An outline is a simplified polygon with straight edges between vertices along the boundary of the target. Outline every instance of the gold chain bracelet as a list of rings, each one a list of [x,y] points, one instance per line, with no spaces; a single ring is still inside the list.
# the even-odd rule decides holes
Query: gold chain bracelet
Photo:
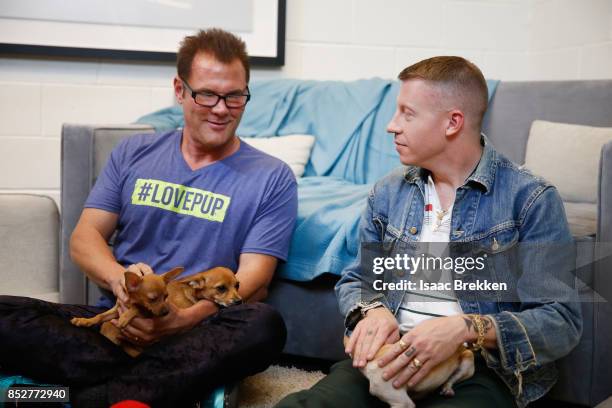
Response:
[[[472,343],[471,348],[474,352],[475,351],[482,349],[484,344],[485,338],[485,331],[484,324],[480,315],[473,314],[475,315],[470,315],[471,320],[472,320],[477,331],[477,338],[476,343]]]

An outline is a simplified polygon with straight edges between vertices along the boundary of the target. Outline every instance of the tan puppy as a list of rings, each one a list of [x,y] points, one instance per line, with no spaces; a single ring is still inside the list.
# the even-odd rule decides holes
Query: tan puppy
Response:
[[[397,389],[393,387],[392,380],[386,381],[382,378],[383,368],[378,366],[377,358],[383,355],[393,345],[384,345],[379,351],[374,360],[370,361],[362,371],[370,382],[370,393],[389,404],[391,408],[416,408],[409,394],[416,399],[422,398],[442,385],[441,395],[454,396],[452,387],[456,382],[464,380],[474,375],[474,353],[462,346],[448,359],[435,366],[415,387],[410,389],[406,386]]]
[[[242,303],[242,299],[238,293],[239,285],[234,273],[230,269],[222,267],[216,267],[205,271],[201,272],[179,280],[170,282],[168,288],[169,301],[180,308],[186,308],[194,304],[198,301],[204,299],[211,301],[222,307],[227,307]]]
[[[114,343],[121,346],[127,354],[133,357],[137,356],[143,351],[140,347],[120,340],[121,329],[126,327],[134,317],[139,316],[148,318],[165,316],[169,313],[167,285],[170,281],[183,272],[184,268],[178,267],[162,275],[150,274],[142,276],[129,271],[125,272],[125,283],[130,301],[130,308],[120,316],[117,302],[114,307],[91,318],[74,318],[70,320],[73,325],[81,327],[89,327],[103,323],[99,332]],[[119,327],[114,326],[110,321],[119,317],[118,323]]]
[[[389,404],[391,408],[413,408],[417,407],[409,396],[419,399],[441,386],[441,394],[449,397],[455,395],[452,387],[455,383],[470,378],[474,373],[475,369],[473,352],[462,346],[449,358],[436,366],[414,387],[410,389],[406,385],[400,388],[393,387],[391,379],[385,381],[382,377],[384,368],[379,367],[377,361],[384,354],[394,345],[386,344],[381,347],[373,360],[369,361],[367,365],[360,370],[370,382],[370,394]],[[349,337],[344,337],[345,347]]]
[[[178,267],[162,275],[149,274],[142,277],[132,272],[125,272],[126,286],[130,300],[130,307],[126,312],[119,316],[117,303],[112,309],[90,318],[75,318],[71,320],[72,324],[82,327],[89,327],[103,323],[100,332],[115,344],[122,346],[125,352],[135,358],[142,352],[143,348],[128,342],[124,342],[120,340],[121,329],[126,327],[133,318],[137,316],[148,318],[164,316],[169,313],[169,302],[180,308],[188,308],[200,300],[207,299],[221,306],[225,307],[241,303],[242,299],[238,293],[239,284],[233,272],[229,268],[218,267],[175,281],[171,280],[183,272],[184,268]],[[119,317],[119,327],[114,326],[110,321]]]

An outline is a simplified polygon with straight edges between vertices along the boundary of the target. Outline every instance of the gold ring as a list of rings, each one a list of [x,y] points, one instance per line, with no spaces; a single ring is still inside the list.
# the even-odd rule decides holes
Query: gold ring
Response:
[[[423,363],[419,360],[416,358],[414,358],[412,362],[412,366],[413,364],[414,368],[419,369],[422,365]]]
[[[400,347],[400,348],[402,351],[406,349],[408,346],[409,345],[404,342],[404,341],[400,339],[400,341],[398,343]]]

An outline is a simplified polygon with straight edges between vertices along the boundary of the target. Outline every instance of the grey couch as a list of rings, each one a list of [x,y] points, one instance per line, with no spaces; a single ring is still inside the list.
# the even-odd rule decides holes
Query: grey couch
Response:
[[[518,163],[523,163],[530,124],[534,119],[599,126],[612,126],[612,81],[564,81],[560,82],[502,82],[498,88],[485,118],[484,130],[496,148]],[[122,138],[137,132],[153,132],[148,126],[99,126],[65,125],[62,131],[62,199],[60,281],[61,302],[95,302],[98,296],[97,288],[89,282],[70,260],[68,246],[70,235],[77,221],[88,193],[113,146]],[[341,343],[343,327],[332,288],[336,280],[334,276],[323,276],[311,282],[300,283],[277,279],[272,285],[268,301],[279,309],[285,318],[289,332],[285,352],[294,355],[334,360],[344,358]],[[612,304],[608,302],[583,302],[584,334],[578,347],[559,363],[560,379],[550,396],[559,400],[591,406],[595,405],[612,394],[612,377],[608,369],[612,364],[612,356],[606,349],[612,342]],[[612,270],[608,262],[591,263],[593,252],[589,244],[597,241],[612,242],[612,144],[606,144],[599,157],[592,158],[600,162],[598,202],[578,206],[566,202],[567,213],[577,243],[579,260],[584,267],[580,269],[580,293],[585,300],[594,299],[593,289],[606,299],[612,300]]]

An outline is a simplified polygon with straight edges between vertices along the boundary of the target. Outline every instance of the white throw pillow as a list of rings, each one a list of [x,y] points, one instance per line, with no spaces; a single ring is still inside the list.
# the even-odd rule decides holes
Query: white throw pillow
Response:
[[[285,136],[255,138],[249,138],[241,137],[240,139],[257,149],[262,151],[283,161],[289,165],[296,177],[301,177],[305,171],[305,167],[310,157],[310,153],[315,141],[315,137],[310,135],[287,135]]]
[[[606,143],[612,140],[612,128],[604,128],[551,122],[536,120],[532,124],[527,145],[525,167],[555,185],[564,201],[597,203],[598,172],[601,150]]]

